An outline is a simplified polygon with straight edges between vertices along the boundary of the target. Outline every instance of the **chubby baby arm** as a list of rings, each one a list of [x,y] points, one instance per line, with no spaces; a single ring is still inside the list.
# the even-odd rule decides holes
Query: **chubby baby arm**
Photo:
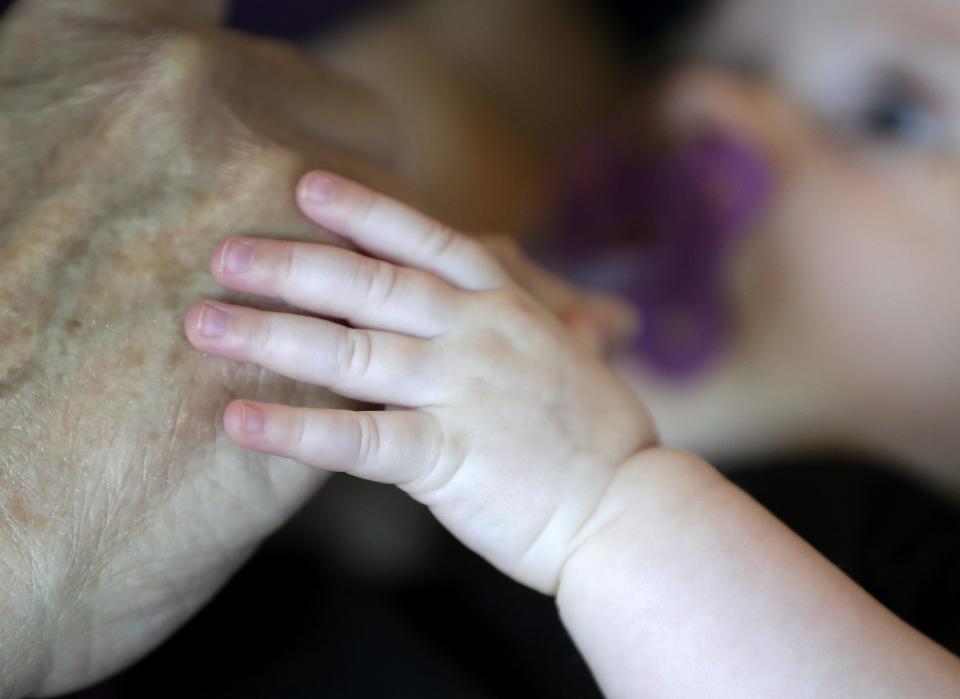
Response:
[[[564,567],[557,596],[561,618],[609,697],[955,697],[960,687],[960,665],[955,657],[897,618],[752,499],[694,454],[658,448],[639,453],[621,469],[590,535]]]
[[[548,311],[518,285],[484,246],[358,185],[317,172],[304,179],[297,193],[302,209],[319,224],[347,238],[365,254],[333,247],[251,239],[229,239],[216,249],[211,265],[219,282],[234,290],[277,299],[312,315],[271,313],[207,301],[193,306],[185,322],[194,346],[392,409],[363,411],[316,410],[242,401],[231,403],[224,416],[227,433],[244,447],[399,486],[427,505],[451,532],[515,580],[557,597],[561,616],[609,696],[945,696],[960,686],[960,670],[955,658],[898,620],[714,469],[693,455],[659,448],[652,422],[641,402]],[[349,326],[317,316],[349,321]]]

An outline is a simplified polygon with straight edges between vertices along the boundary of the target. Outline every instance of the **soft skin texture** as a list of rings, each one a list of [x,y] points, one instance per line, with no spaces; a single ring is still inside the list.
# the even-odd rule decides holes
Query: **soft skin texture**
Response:
[[[287,302],[302,313],[278,313],[204,300],[189,309],[184,328],[195,347],[393,408],[379,411],[319,410],[243,399],[230,404],[224,417],[226,433],[245,447],[399,486],[426,505],[454,535],[512,578],[539,591],[557,594],[562,617],[609,697],[796,696],[943,697],[960,689],[960,661],[897,619],[778,521],[696,456],[660,448],[649,415],[634,394],[510,276],[483,245],[357,184],[323,172],[302,179],[298,195],[305,214],[356,244],[365,254],[319,245],[234,237],[224,242],[210,262],[215,278],[229,288]]]
[[[324,391],[192,351],[181,333],[181,319],[191,299],[217,292],[204,263],[224,234],[260,234],[292,239],[331,240],[297,211],[291,192],[298,174],[320,164],[387,187],[380,164],[392,157],[390,116],[368,94],[286,47],[220,31],[207,22],[220,12],[215,3],[36,0],[18,3],[0,26],[0,673],[0,697],[60,693],[113,673],[151,649],[205,601],[266,535],[275,529],[323,481],[322,473],[236,448],[219,430],[224,407],[236,395],[326,407],[350,405]]]

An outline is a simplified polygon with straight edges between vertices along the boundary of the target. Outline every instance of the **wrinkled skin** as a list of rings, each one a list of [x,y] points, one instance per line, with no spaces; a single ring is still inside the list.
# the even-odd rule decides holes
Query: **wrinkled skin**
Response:
[[[0,28],[0,696],[62,692],[102,678],[147,652],[201,605],[267,534],[277,527],[321,482],[320,471],[242,451],[221,434],[222,408],[236,396],[304,405],[343,405],[342,399],[247,366],[208,357],[190,349],[180,329],[189,302],[204,296],[226,297],[206,271],[210,252],[228,234],[253,234],[309,240],[329,239],[297,213],[292,195],[295,179],[309,167],[326,167],[395,192],[377,163],[390,160],[390,116],[366,94],[283,46],[230,34],[208,24],[212,3],[150,3],[36,0],[17,5]]]

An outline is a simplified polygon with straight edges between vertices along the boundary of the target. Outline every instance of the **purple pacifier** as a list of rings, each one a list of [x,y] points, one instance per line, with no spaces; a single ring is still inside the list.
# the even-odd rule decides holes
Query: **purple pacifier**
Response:
[[[730,311],[725,288],[725,274],[732,249],[762,213],[773,190],[771,170],[760,153],[738,141],[717,135],[691,143],[679,150],[654,155],[624,139],[608,138],[598,140],[576,152],[560,182],[558,201],[543,238],[547,244],[535,254],[542,263],[575,282],[620,294],[635,303],[645,323],[631,350],[644,365],[665,379],[686,380],[701,374],[722,351],[729,335]]]

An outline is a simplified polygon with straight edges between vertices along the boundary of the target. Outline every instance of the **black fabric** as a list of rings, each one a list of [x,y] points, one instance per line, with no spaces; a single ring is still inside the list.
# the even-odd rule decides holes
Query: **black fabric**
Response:
[[[346,21],[355,19],[359,15],[385,4],[391,0],[276,0],[267,3],[261,0],[232,0],[227,23],[231,27],[264,35],[290,39],[301,39],[314,34],[332,31]]]
[[[607,15],[613,20],[611,25],[619,31],[632,43],[636,44],[648,41],[691,19],[708,6],[708,0],[601,0],[597,2],[585,1]]]
[[[866,463],[824,458],[792,459],[771,470],[761,469],[745,471],[732,479],[895,613],[955,653],[960,653],[960,512],[955,504],[932,490],[885,469]]]

